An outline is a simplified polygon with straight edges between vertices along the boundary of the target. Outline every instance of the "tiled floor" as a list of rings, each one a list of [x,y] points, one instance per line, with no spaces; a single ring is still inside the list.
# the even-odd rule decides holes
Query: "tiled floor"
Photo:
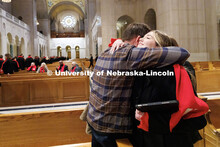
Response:
[[[17,113],[32,112],[43,111],[58,110],[67,109],[80,108],[84,108],[88,103],[88,101],[83,101],[79,102],[63,103],[48,104],[36,105],[21,106],[7,107],[0,108],[0,114],[8,114]]]

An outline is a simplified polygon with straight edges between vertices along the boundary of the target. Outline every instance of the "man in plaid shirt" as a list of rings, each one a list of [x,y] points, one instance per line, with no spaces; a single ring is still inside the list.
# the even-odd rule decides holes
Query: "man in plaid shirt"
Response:
[[[134,79],[134,76],[115,76],[107,75],[108,71],[115,72],[113,71],[128,72],[134,72],[134,70],[139,70],[148,68],[153,67],[153,68],[162,67],[173,64],[178,63],[183,63],[189,56],[189,52],[182,48],[175,47],[157,48],[153,49],[147,48],[137,48],[133,45],[137,45],[140,37],[143,37],[149,30],[146,25],[142,24],[132,24],[127,27],[124,33],[124,39],[128,44],[112,53],[109,48],[102,53],[99,57],[97,61],[92,79],[93,83],[91,87],[91,92],[89,102],[89,107],[87,116],[87,120],[92,130],[92,146],[97,147],[101,146],[108,147],[112,147],[117,146],[115,139],[122,138],[128,138],[132,131],[132,116],[134,109],[131,109],[131,104],[132,100],[131,95]]]

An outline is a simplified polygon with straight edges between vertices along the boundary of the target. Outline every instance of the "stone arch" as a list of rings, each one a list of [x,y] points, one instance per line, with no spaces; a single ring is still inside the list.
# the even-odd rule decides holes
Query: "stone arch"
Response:
[[[80,57],[80,48],[77,44],[77,46],[75,46],[76,58],[77,59],[81,58]]]
[[[152,30],[156,30],[157,29],[156,24],[157,26],[156,21],[156,13],[154,9],[149,9],[146,13],[144,17],[144,23],[146,23]]]
[[[117,38],[122,38],[122,34],[128,25],[134,22],[134,19],[127,15],[124,15],[120,17],[117,19],[116,25],[117,33]]]
[[[25,42],[23,37],[21,38],[20,49],[21,53],[24,54],[25,50]]]
[[[10,53],[11,56],[13,56],[13,39],[11,33],[8,33],[7,36],[7,53]]]
[[[20,43],[19,38],[16,34],[15,38],[14,51],[13,50],[14,54],[14,56],[17,55],[15,56],[19,56],[21,52],[20,49]]]
[[[27,49],[25,55],[26,53],[26,57],[28,54],[31,54],[31,45],[29,40],[27,44]]]
[[[72,46],[68,45],[66,47],[66,53],[68,58],[71,59],[71,47]]]
[[[60,2],[54,6],[53,7],[50,11],[49,14],[50,17],[53,17],[53,13],[55,13],[53,12],[58,13],[62,11],[68,9],[66,8],[74,10],[79,13],[82,18],[86,17],[85,16],[84,12],[83,11],[78,5],[73,2],[67,1],[63,1],[61,2]],[[58,12],[57,12],[54,11],[57,9],[59,9]]]
[[[57,16],[63,12],[67,11],[71,11],[78,14],[79,16],[79,20],[81,25],[79,30],[84,30],[84,21],[85,15],[83,11],[78,5],[73,2],[69,1],[63,1],[58,3],[54,6],[53,6],[49,13],[50,20],[50,24],[51,34],[54,35],[61,30],[62,33],[66,32],[64,31],[70,32],[74,30],[69,28],[61,29],[63,28],[61,24],[60,23],[61,20],[57,20]],[[75,30],[77,26],[77,24],[76,23]]]
[[[42,53],[41,44],[39,44],[39,57],[42,57]]]
[[[62,56],[62,50],[61,46],[57,46],[57,56],[60,57]]]

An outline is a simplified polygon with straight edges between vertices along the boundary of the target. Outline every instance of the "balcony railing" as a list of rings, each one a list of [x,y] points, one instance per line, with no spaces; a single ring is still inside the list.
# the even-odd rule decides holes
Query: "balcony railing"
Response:
[[[13,23],[14,23],[23,28],[30,31],[30,27],[25,23],[14,16],[4,10],[0,8],[0,16],[12,22]]]
[[[71,32],[67,32],[63,33],[51,32],[51,38],[65,38],[80,37],[85,37],[85,32],[83,31],[81,31],[77,33]]]

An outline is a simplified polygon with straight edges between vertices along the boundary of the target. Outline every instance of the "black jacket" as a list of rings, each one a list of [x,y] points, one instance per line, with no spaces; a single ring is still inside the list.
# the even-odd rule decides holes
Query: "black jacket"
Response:
[[[23,70],[25,69],[25,61],[23,57],[19,57],[18,56],[17,61],[19,64],[20,69]]]
[[[146,132],[137,128],[136,126],[139,125],[139,121],[134,119],[134,134],[135,141],[138,145],[135,146],[152,146],[152,147],[179,146],[181,147],[190,146],[195,142],[202,138],[200,136],[198,133],[198,130],[203,128],[206,124],[206,120],[205,120],[204,116],[199,117],[185,120],[181,119],[180,121],[174,129],[172,133],[170,133],[169,125],[169,121],[173,112],[166,112],[160,111],[162,112],[148,112],[149,116],[149,132]],[[136,77],[133,89],[132,97],[134,101],[133,104],[139,104],[144,103],[163,101],[172,100],[176,100],[176,83],[175,76],[145,76],[143,77]],[[148,71],[165,71],[169,70],[170,72],[174,72],[174,68],[171,66],[158,69],[148,69]],[[179,142],[185,140],[183,144]],[[132,108],[135,109],[133,105]]]
[[[0,60],[0,68],[1,68],[4,61],[5,60]]]
[[[32,62],[34,61],[33,58],[29,57],[27,59],[26,57],[25,65],[27,68],[30,67]]]
[[[2,68],[4,72],[4,74],[9,74],[7,73],[12,74],[13,74],[13,67],[12,60],[11,59],[7,59],[2,66],[4,67]]]
[[[36,67],[40,66],[40,59],[39,58],[35,58],[34,60],[33,58],[34,64],[35,62]]]
[[[18,72],[19,70],[19,68],[16,61],[12,61],[13,70],[14,72]]]

